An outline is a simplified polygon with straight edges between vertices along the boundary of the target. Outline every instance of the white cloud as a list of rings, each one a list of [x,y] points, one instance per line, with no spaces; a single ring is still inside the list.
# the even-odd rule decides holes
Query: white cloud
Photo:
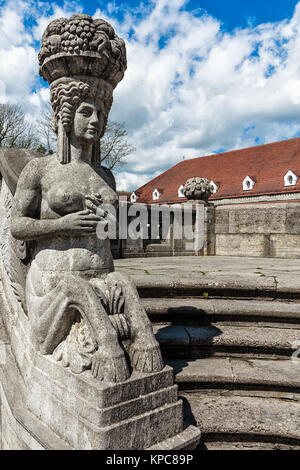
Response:
[[[8,0],[0,9],[0,102],[11,102],[19,104],[24,108],[27,120],[34,124],[39,121],[39,115],[44,105],[49,99],[49,89],[41,84],[38,73],[38,60],[37,56],[40,39],[44,29],[52,19],[63,16],[69,16],[82,9],[76,2],[65,2],[63,9],[54,3],[42,2],[31,0]]]
[[[128,69],[123,80],[116,89],[111,118],[118,121],[124,121],[130,138],[136,149],[135,153],[128,157],[128,165],[117,176],[119,189],[135,189],[153,176],[177,163],[183,156],[187,158],[205,155],[221,149],[233,149],[288,138],[300,134],[300,1],[297,6],[292,19],[234,30],[230,33],[221,31],[221,22],[207,14],[198,15],[185,9],[187,2],[183,0],[156,0],[151,4],[126,11],[121,22],[116,15],[122,6],[116,9],[113,2],[103,11],[97,10],[93,17],[103,17],[112,23],[118,34],[126,39],[128,60]],[[33,48],[49,21],[60,16],[69,16],[81,8],[75,3],[65,4],[63,9],[54,3],[38,12],[34,11],[35,24],[31,30],[24,28],[24,18],[28,11],[28,3],[15,0],[10,0],[0,12],[0,79],[4,84],[7,99],[23,100],[31,114],[37,114],[47,99],[47,93],[40,84],[32,91],[33,80],[37,79],[37,53]]]
[[[230,33],[221,33],[221,23],[207,15],[196,17],[180,9],[184,1],[172,2],[168,9],[166,0],[158,0],[154,9],[137,24],[131,17],[130,28],[134,27],[134,34],[127,38],[128,68],[124,79],[115,93],[115,102],[112,112],[114,119],[125,121],[136,148],[135,154],[129,157],[127,169],[131,172],[152,173],[165,170],[185,157],[194,157],[212,153],[220,149],[232,149],[292,137],[300,133],[300,70],[298,66],[300,57],[300,3],[296,8],[292,20],[239,29]],[[165,48],[159,49],[159,40],[163,37],[165,41]],[[122,23],[116,31],[120,30],[127,36]]]
[[[1,97],[2,101],[10,101],[22,104],[30,92],[36,77],[37,69],[36,56],[36,52],[31,43],[31,37],[30,33],[26,31],[24,24],[24,17],[26,13],[28,5],[27,3],[19,0],[15,0],[10,2],[5,3],[0,12],[0,81],[3,83]]]
[[[136,173],[132,173],[124,171],[124,172],[121,171],[115,175],[116,179],[117,187],[118,190],[123,191],[128,191],[132,188],[136,188],[141,186],[147,182],[152,178],[157,175],[148,174]]]

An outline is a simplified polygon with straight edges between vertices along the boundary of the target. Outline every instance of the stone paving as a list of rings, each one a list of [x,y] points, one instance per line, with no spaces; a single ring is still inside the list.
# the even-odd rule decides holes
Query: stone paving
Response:
[[[300,292],[300,259],[257,258],[243,257],[204,256],[187,256],[185,257],[164,257],[119,259],[115,260],[115,266],[116,270],[126,273],[132,277],[138,285],[144,282],[148,284],[156,281],[162,283],[178,281],[188,285],[201,283],[228,284],[234,283],[236,288],[241,287],[249,287],[263,289],[276,289],[282,291]]]

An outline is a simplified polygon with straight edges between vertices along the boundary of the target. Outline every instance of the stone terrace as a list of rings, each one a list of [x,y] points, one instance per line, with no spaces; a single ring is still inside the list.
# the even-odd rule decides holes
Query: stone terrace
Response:
[[[127,259],[115,260],[116,269],[131,276],[136,283],[143,303],[152,322],[157,338],[160,342],[166,362],[174,367],[178,386],[185,405],[186,424],[197,424],[202,432],[202,448],[214,449],[300,449],[300,359],[291,360],[293,354],[300,345],[300,261],[295,259],[212,257],[179,257]]]

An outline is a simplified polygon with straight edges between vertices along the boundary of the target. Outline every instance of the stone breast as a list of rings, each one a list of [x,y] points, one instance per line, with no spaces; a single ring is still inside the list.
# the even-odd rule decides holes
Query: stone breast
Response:
[[[70,213],[79,211],[84,209],[84,202],[85,198],[83,194],[79,191],[70,183],[61,183],[58,185],[53,185],[49,191],[47,197],[49,205],[52,210],[58,214],[62,216]]]

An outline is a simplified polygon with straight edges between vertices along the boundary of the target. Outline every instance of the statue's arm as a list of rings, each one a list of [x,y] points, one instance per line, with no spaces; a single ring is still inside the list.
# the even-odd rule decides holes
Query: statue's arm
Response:
[[[12,234],[16,239],[25,240],[32,240],[42,238],[48,235],[54,234],[60,232],[59,219],[45,219],[41,220],[37,217],[40,211],[41,199],[41,188],[40,184],[41,176],[41,167],[36,158],[26,165],[21,174],[18,180],[12,211],[11,222],[11,230]]]

